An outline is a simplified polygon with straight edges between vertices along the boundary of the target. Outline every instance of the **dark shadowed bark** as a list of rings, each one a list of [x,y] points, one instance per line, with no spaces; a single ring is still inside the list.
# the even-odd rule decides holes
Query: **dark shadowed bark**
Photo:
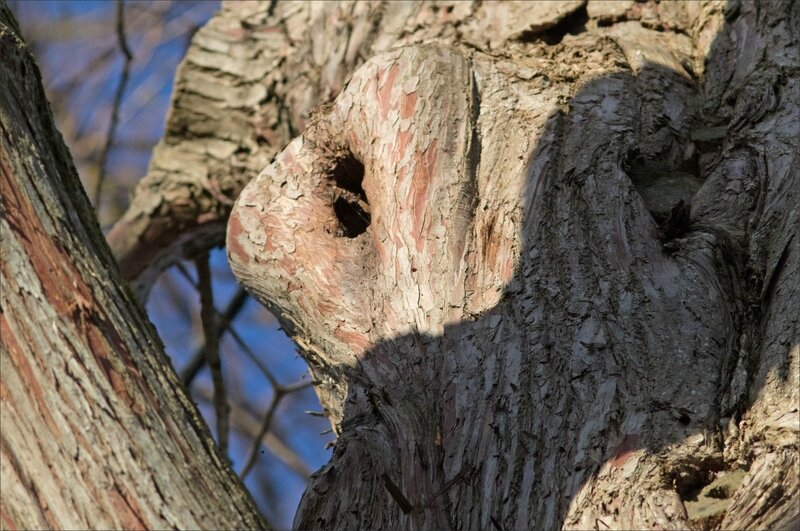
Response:
[[[797,37],[789,4],[742,5],[723,22],[722,4],[693,5],[694,13],[654,28],[631,21],[559,35],[560,42],[506,42],[501,51],[455,42],[407,46],[377,55],[358,68],[334,102],[316,111],[306,128],[239,196],[228,226],[228,252],[238,278],[276,313],[304,350],[339,436],[332,461],[316,475],[295,519],[299,528],[587,528],[790,527],[798,522],[797,369],[797,245],[793,240],[797,219]]]

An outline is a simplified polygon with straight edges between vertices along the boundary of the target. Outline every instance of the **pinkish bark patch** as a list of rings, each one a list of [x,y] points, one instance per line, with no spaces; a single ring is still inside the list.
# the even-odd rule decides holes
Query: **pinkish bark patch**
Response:
[[[350,346],[354,353],[361,354],[367,351],[371,345],[369,338],[365,335],[355,331],[350,330],[346,330],[340,327],[338,327],[334,332],[334,336],[342,341],[349,346]]]
[[[412,116],[416,107],[417,95],[415,91],[404,96],[401,106],[400,113],[401,118],[406,119]]]
[[[396,139],[395,147],[393,151],[394,156],[393,159],[395,163],[399,163],[404,157],[406,152],[407,147],[412,137],[412,132],[409,130],[399,132]]]
[[[400,68],[395,63],[389,70],[387,74],[385,70],[378,72],[379,77],[383,77],[383,81],[377,89],[376,94],[381,110],[381,115],[384,120],[388,117],[388,113],[391,108],[391,100],[392,90]]]
[[[413,228],[417,251],[421,252],[424,246],[425,238],[422,233],[424,219],[427,208],[427,199],[428,191],[434,175],[435,166],[438,156],[437,145],[437,141],[435,138],[426,150],[421,154],[418,152],[415,157],[415,171],[413,177],[411,191],[411,206],[414,223]]]
[[[242,247],[240,243],[240,235],[245,231],[238,216],[234,215],[229,218],[228,227],[228,236],[226,244],[229,254],[236,258],[241,263],[246,264],[248,260],[248,254]]]

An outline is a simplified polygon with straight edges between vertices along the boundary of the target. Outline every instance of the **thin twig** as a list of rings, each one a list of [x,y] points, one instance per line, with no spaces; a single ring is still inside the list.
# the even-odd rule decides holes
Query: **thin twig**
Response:
[[[253,441],[246,463],[240,474],[241,479],[244,480],[254,466],[258,458],[260,447],[265,436],[268,431],[273,417],[282,399],[292,393],[309,386],[311,382],[300,382],[289,386],[275,386],[275,394],[265,415],[261,426],[256,436]]]
[[[229,327],[229,331],[231,335],[242,350],[254,363],[265,376],[271,385],[277,389],[282,389],[282,387],[270,370],[266,367],[256,354],[252,351],[239,334],[235,327],[231,325]]]
[[[309,387],[314,383],[310,380],[306,381],[300,381],[290,384],[281,384],[267,367],[244,341],[232,324],[229,324],[228,330],[241,349],[262,372],[276,391],[279,391],[285,394],[289,394]]]
[[[243,481],[252,469],[258,459],[261,442],[268,430],[273,416],[280,402],[286,393],[276,388],[274,397],[265,415],[264,419],[257,435],[253,441],[247,462],[239,475]]]
[[[117,0],[116,9],[116,29],[118,45],[120,50],[124,56],[123,66],[113,103],[111,118],[105,145],[100,157],[97,181],[95,186],[94,201],[94,208],[99,210],[103,184],[105,179],[107,162],[110,151],[114,143],[119,116],[119,111],[130,73],[130,65],[134,57],[128,46],[125,30],[124,15],[124,0]]]
[[[229,423],[227,399],[226,395],[219,351],[219,338],[216,314],[213,304],[213,295],[211,283],[211,275],[209,266],[208,253],[196,259],[198,279],[198,287],[201,303],[201,320],[205,338],[205,350],[206,360],[211,371],[214,390],[214,402],[216,418],[218,441],[221,453],[227,457]]]
[[[182,262],[177,262],[175,265],[176,268],[187,281],[196,289],[198,288],[198,285],[194,278],[192,277],[190,272],[185,267]]]
[[[276,433],[266,433],[262,439],[262,444],[274,455],[306,482],[311,472],[309,467],[293,448]],[[254,440],[261,426],[260,418],[245,404],[231,401],[231,425],[232,429]],[[213,392],[210,386],[198,384],[193,388],[195,396],[209,404],[213,403]]]
[[[260,447],[270,425],[275,412],[282,399],[288,395],[306,388],[312,385],[312,381],[299,381],[292,384],[281,384],[253,351],[249,347],[236,330],[231,320],[218,313],[213,305],[213,300],[208,303],[202,302],[201,312],[213,312],[213,316],[219,319],[218,330],[222,330],[222,324],[235,340],[241,349],[263,373],[275,391],[275,394],[257,434],[253,441],[246,463],[242,470],[240,476],[243,480],[250,472],[257,461]],[[207,272],[202,271],[198,260],[198,282],[195,282],[188,270],[180,263],[176,264],[177,269],[193,287],[201,292],[201,301],[205,300],[202,294],[206,291],[203,286],[204,275],[210,276],[207,271],[208,263],[206,254],[204,262]],[[212,371],[212,380],[214,376],[214,371],[210,357],[206,359]],[[216,396],[217,385],[215,380],[215,407],[219,407]],[[205,329],[206,317],[201,317]],[[206,333],[206,345],[210,341]]]
[[[272,373],[253,351],[249,347],[237,331],[232,322],[228,322],[227,330],[242,350],[253,362],[265,376],[271,385],[276,389],[280,389],[286,392],[292,392],[307,387],[312,382],[299,382],[285,386],[279,383]],[[191,275],[182,264],[178,263],[176,268],[196,290],[198,286]],[[221,315],[217,312],[217,316]]]
[[[239,288],[237,292],[222,314],[218,314],[217,325],[217,334],[221,342],[221,340],[233,320],[243,308],[249,296],[243,288]],[[195,352],[195,354],[187,365],[181,372],[180,377],[185,387],[189,387],[196,376],[204,366],[206,361],[205,352],[205,344]]]

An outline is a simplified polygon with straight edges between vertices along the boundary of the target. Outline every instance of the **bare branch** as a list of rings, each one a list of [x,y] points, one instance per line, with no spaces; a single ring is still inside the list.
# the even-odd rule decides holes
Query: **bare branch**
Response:
[[[268,408],[256,437],[254,437],[247,461],[240,474],[241,479],[244,480],[254,466],[258,458],[260,445],[262,440],[268,431],[273,416],[281,400],[286,396],[286,392],[276,387],[275,395]]]
[[[302,458],[283,440],[275,433],[267,432],[260,441],[269,451],[283,462],[303,480],[307,480],[311,470]],[[251,439],[256,440],[260,428],[257,416],[245,405],[232,401],[229,405],[231,409],[231,422],[232,428]],[[209,403],[213,403],[213,392],[209,387],[202,385],[195,385],[193,389],[198,398]]]
[[[217,313],[216,309],[214,310],[217,315],[217,336],[221,340],[225,333],[229,328],[233,320],[238,314],[244,306],[249,297],[247,293],[242,287],[237,292],[222,314]],[[205,348],[207,347],[204,345],[196,351],[196,352],[185,368],[181,372],[180,377],[183,384],[188,388],[191,384],[193,380],[206,363]]]
[[[228,322],[227,329],[236,342],[242,350],[256,365],[265,376],[273,387],[287,393],[293,392],[309,386],[312,382],[299,382],[285,386],[279,383],[278,381],[269,369],[249,347],[237,331],[232,322]],[[191,276],[182,264],[178,263],[175,267],[187,280],[195,289],[199,289],[198,285]],[[214,309],[216,316],[223,318],[218,312]]]
[[[99,171],[95,187],[94,204],[95,209],[99,209],[103,184],[105,177],[108,157],[115,138],[121,103],[129,77],[131,63],[134,57],[128,46],[125,32],[124,15],[124,0],[117,0],[116,9],[116,30],[119,49],[124,56],[123,66],[113,104],[111,118],[105,145],[101,154],[99,165]]]
[[[211,282],[211,276],[207,253],[196,260],[196,264],[198,276],[198,287],[201,303],[201,318],[205,339],[205,352],[206,360],[211,371],[214,388],[214,401],[218,440],[219,447],[223,455],[227,455],[228,443],[228,408],[219,352],[219,340],[217,320],[217,314],[213,305],[213,296]]]
[[[247,461],[241,472],[242,480],[248,475],[257,461],[261,444],[265,444],[274,454],[283,460],[293,470],[298,471],[297,459],[293,458],[294,452],[284,445],[284,449],[269,444],[269,428],[272,419],[282,399],[311,385],[311,381],[300,381],[290,384],[281,384],[245,342],[235,329],[232,321],[245,302],[248,294],[241,289],[235,296],[222,315],[214,308],[210,293],[210,285],[204,286],[209,277],[207,256],[203,259],[198,261],[198,281],[195,282],[190,273],[179,263],[176,268],[194,288],[200,291],[202,304],[201,312],[204,330],[207,330],[208,317],[205,312],[213,312],[213,319],[216,323],[216,336],[211,338],[215,340],[217,360],[219,356],[218,350],[220,337],[226,329],[236,341],[243,352],[256,364],[275,390],[275,394],[271,403],[257,432],[253,428],[251,419],[249,432],[253,440]],[[206,353],[205,360],[211,369],[215,392],[213,401],[216,411],[220,410],[218,387],[212,360],[208,355],[209,336],[206,332],[206,346],[201,351]],[[204,363],[195,356],[181,377],[187,388]],[[236,418],[237,413],[234,409],[234,422],[242,424],[243,420]],[[223,396],[227,415],[227,399]],[[219,370],[220,381],[222,376]],[[218,420],[218,430],[220,425]]]

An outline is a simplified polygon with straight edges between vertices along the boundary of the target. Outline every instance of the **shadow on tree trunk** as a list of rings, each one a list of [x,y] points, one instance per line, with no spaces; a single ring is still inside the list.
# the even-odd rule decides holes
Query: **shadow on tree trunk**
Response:
[[[297,528],[609,528],[785,526],[797,521],[796,443],[775,441],[767,451],[747,452],[736,426],[757,425],[763,386],[792,388],[794,375],[785,368],[797,355],[796,318],[773,310],[797,302],[797,249],[790,246],[796,166],[785,134],[798,111],[785,77],[764,71],[729,89],[730,71],[710,69],[701,83],[685,69],[642,57],[629,58],[630,67],[587,80],[565,106],[550,107],[546,121],[517,145],[503,144],[513,127],[497,109],[512,81],[493,79],[483,58],[429,45],[394,50],[367,61],[340,95],[240,196],[229,224],[228,247],[234,270],[246,286],[277,311],[287,329],[298,336],[340,434],[330,463],[315,475],[294,521]],[[368,206],[371,217],[358,231],[334,230],[342,222],[339,161],[354,159],[363,167],[363,188],[349,192]],[[735,70],[728,33],[722,33],[711,48],[709,62]],[[748,509],[760,495],[769,497],[757,514]],[[791,399],[771,411],[790,412]],[[773,119],[770,131],[758,127]]]

